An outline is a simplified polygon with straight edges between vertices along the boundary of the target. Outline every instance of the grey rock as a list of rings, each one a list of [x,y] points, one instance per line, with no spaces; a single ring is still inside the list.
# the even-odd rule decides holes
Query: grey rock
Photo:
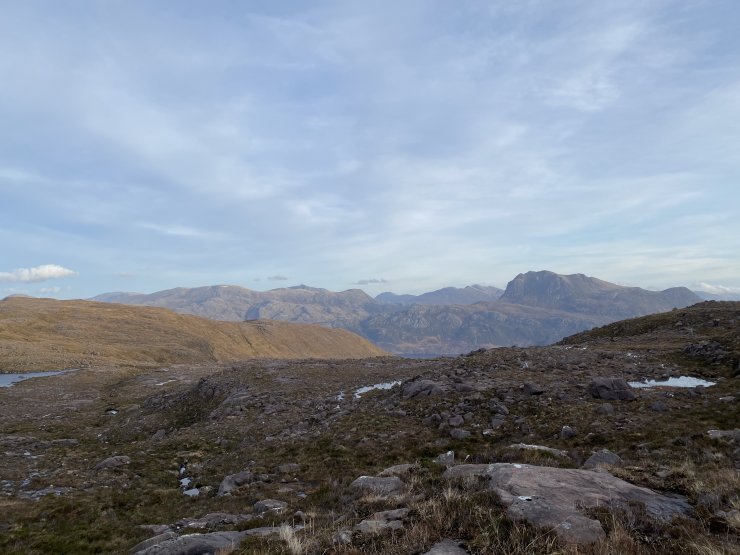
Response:
[[[398,464],[385,469],[381,472],[377,475],[381,477],[402,476],[411,472],[417,465],[411,464]]]
[[[651,404],[650,409],[651,411],[656,412],[667,412],[669,409],[667,405],[664,401],[659,400]]]
[[[157,442],[155,441],[160,441],[164,439],[166,436],[166,432],[164,429],[160,429],[152,435],[151,440]]]
[[[523,392],[527,395],[540,395],[544,393],[545,389],[539,385],[528,382],[523,385]]]
[[[287,463],[279,465],[276,469],[277,474],[294,474],[300,471],[300,465],[296,463]]]
[[[416,381],[407,382],[402,389],[402,396],[407,399],[418,397],[424,397],[442,394],[444,391],[439,383],[428,380],[418,380]]]
[[[200,528],[198,529],[211,528],[215,528],[228,525],[234,525],[249,521],[255,518],[251,515],[223,513],[209,513],[201,517],[186,518],[179,520],[176,524],[177,527]]]
[[[734,441],[740,441],[740,429],[736,429],[732,430],[708,430],[707,435],[712,439],[728,439]]]
[[[403,528],[403,524],[402,520],[408,517],[409,509],[404,508],[374,513],[371,518],[362,521],[354,527],[355,531],[365,534],[376,534],[386,530],[397,530]]]
[[[591,455],[581,467],[585,469],[593,469],[601,467],[616,466],[623,466],[623,461],[619,456],[612,452],[606,449],[603,449]]]
[[[608,400],[634,400],[637,396],[624,379],[618,378],[596,378],[589,383],[588,391],[593,397]]]
[[[468,551],[462,547],[462,541],[447,539],[433,545],[431,549],[422,555],[468,555]]]
[[[254,505],[254,509],[256,513],[261,514],[265,513],[270,512],[282,513],[288,505],[287,503],[279,500],[271,499],[267,499],[258,501]]]
[[[491,412],[505,416],[509,414],[509,409],[504,405],[495,401],[492,401],[490,406]]]
[[[471,436],[471,432],[458,428],[453,428],[450,432],[450,436],[454,439],[460,440],[465,439]]]
[[[98,463],[94,468],[95,471],[117,468],[122,466],[129,465],[131,461],[128,456],[114,456],[106,459]]]
[[[497,415],[490,420],[490,427],[495,430],[499,428],[504,425],[505,421],[505,417],[502,415]]]
[[[242,532],[217,532],[205,534],[190,534],[175,538],[165,539],[140,551],[131,551],[135,555],[198,555],[215,554],[238,546],[243,539],[249,535],[262,535],[256,529]],[[275,528],[273,533],[277,533],[280,528]]]
[[[360,476],[349,485],[353,489],[363,493],[369,493],[381,496],[388,496],[400,493],[405,488],[403,483],[397,476],[387,477],[382,477]]]
[[[529,450],[533,450],[545,452],[559,457],[567,458],[568,454],[564,451],[544,446],[520,443],[511,445],[508,447],[512,449]]]
[[[339,545],[348,545],[352,543],[352,532],[346,529],[342,529],[335,534],[333,538],[333,543]]]
[[[635,504],[644,506],[645,512],[651,518],[666,522],[676,517],[688,514],[691,508],[684,497],[670,497],[629,483],[604,472],[536,466],[521,464],[498,463],[489,465],[461,465],[445,472],[444,478],[472,475],[485,476],[489,479],[488,487],[499,495],[502,503],[508,507],[507,514],[511,519],[524,520],[537,527],[552,528],[563,542],[570,544],[586,544],[598,542],[604,538],[605,534],[599,522],[584,515],[579,510],[602,506],[615,507],[631,513]]]
[[[173,539],[177,537],[176,534],[170,531],[165,532],[161,533],[154,536],[137,544],[131,549],[131,553],[137,554],[138,553],[145,552],[150,548]]]
[[[222,481],[219,487],[217,494],[218,496],[222,496],[230,494],[241,486],[252,482],[256,479],[252,472],[248,471],[243,471],[238,473],[226,476]]]
[[[433,459],[435,463],[449,467],[453,465],[455,456],[454,451],[449,451],[439,455]]]
[[[576,436],[577,435],[575,431],[572,427],[565,425],[567,426],[563,426],[560,433],[560,437],[563,439],[570,439]]]
[[[454,415],[448,419],[448,422],[449,426],[455,427],[460,426],[464,424],[464,420],[462,416],[458,415]]]

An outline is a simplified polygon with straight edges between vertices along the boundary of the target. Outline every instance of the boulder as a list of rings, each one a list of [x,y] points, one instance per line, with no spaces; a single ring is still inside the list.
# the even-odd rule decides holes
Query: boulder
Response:
[[[271,499],[267,499],[258,501],[254,505],[254,509],[256,513],[261,514],[265,513],[270,512],[282,513],[288,505],[287,503],[279,500]]]
[[[350,484],[351,489],[364,493],[368,493],[383,496],[388,496],[400,493],[404,490],[404,483],[396,476],[386,477],[382,477],[360,476]]]
[[[606,449],[603,449],[591,455],[581,467],[585,469],[593,469],[601,467],[616,466],[623,466],[623,461],[619,456],[612,452]]]
[[[417,380],[405,383],[402,390],[402,396],[407,399],[418,397],[424,397],[442,394],[444,391],[441,384],[428,380]]]
[[[380,472],[378,476],[383,477],[401,476],[409,473],[417,466],[413,464],[398,464],[385,469],[381,472]]]
[[[454,463],[454,455],[455,457],[454,451],[449,451],[439,455],[433,459],[433,462],[448,467],[452,466]]]
[[[590,544],[604,539],[605,534],[599,522],[582,514],[580,509],[589,509],[601,506],[615,507],[631,513],[636,505],[643,505],[647,516],[660,521],[669,521],[675,517],[688,514],[691,509],[685,498],[679,496],[671,497],[631,484],[608,473],[576,469],[567,469],[520,464],[498,463],[487,465],[461,465],[445,472],[445,478],[475,475],[488,477],[488,487],[498,494],[511,519],[524,520],[537,527],[552,528],[563,542],[570,544]]]
[[[458,428],[453,428],[450,432],[450,436],[454,439],[461,440],[465,439],[471,436],[471,432]]]
[[[180,520],[176,523],[176,527],[181,528],[208,528],[210,529],[228,525],[234,525],[254,519],[253,515],[223,513],[209,513],[201,517],[185,518]]]
[[[247,532],[235,532],[217,532],[205,534],[191,534],[173,538],[164,538],[156,543],[141,549],[135,550],[145,542],[134,548],[133,555],[188,555],[213,554],[235,548],[247,536]]]
[[[560,457],[567,458],[568,454],[564,451],[544,446],[520,443],[518,444],[513,444],[509,446],[510,449],[531,450],[540,451],[548,453],[555,456]]]
[[[457,540],[446,539],[433,545],[431,549],[422,555],[468,555],[468,551],[462,547],[462,542]]]
[[[545,389],[539,385],[532,383],[528,382],[523,384],[523,390],[524,394],[529,396],[536,395],[540,395],[544,393]]]
[[[131,460],[128,456],[112,456],[98,463],[94,468],[95,471],[111,469],[116,468],[130,464]]]
[[[407,518],[409,511],[407,508],[378,512],[372,515],[370,519],[363,520],[353,528],[355,531],[365,534],[376,534],[386,530],[397,530],[403,528],[403,519]]]
[[[634,400],[637,396],[625,380],[620,378],[596,378],[588,384],[588,391],[593,397],[608,400]]]
[[[276,469],[277,474],[294,474],[300,471],[300,465],[296,463],[287,463],[279,465]]]
[[[226,476],[222,481],[219,487],[217,494],[219,496],[228,495],[241,486],[250,483],[254,481],[254,476],[252,472],[248,471],[243,471],[238,473]]]

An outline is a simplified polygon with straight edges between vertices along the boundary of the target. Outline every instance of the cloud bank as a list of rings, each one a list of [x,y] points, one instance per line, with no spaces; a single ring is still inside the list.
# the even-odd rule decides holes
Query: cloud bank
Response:
[[[16,269],[10,272],[0,272],[0,282],[21,282],[26,283],[39,282],[78,275],[76,271],[54,264],[47,264],[31,268],[24,268]]]

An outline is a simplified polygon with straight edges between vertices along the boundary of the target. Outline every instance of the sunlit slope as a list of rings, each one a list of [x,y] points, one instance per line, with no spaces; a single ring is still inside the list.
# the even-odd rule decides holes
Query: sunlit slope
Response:
[[[159,364],[221,362],[249,358],[358,358],[379,356],[387,354],[366,340],[346,330],[325,328],[317,325],[266,321],[240,322],[221,322],[172,312],[166,309],[81,301],[66,301],[11,297],[0,302],[0,371],[19,371],[107,364]]]

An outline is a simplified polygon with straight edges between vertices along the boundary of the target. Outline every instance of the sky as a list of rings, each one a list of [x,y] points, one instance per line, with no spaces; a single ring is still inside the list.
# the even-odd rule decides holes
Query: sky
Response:
[[[14,293],[82,299],[108,291],[150,292],[180,286],[233,284],[260,290],[301,284],[340,290],[358,287],[370,292],[414,293],[474,283],[503,286],[520,272],[545,269],[564,274],[583,273],[621,284],[653,288],[679,286],[740,293],[740,4],[735,0],[506,0],[282,1],[0,0],[0,296]]]

